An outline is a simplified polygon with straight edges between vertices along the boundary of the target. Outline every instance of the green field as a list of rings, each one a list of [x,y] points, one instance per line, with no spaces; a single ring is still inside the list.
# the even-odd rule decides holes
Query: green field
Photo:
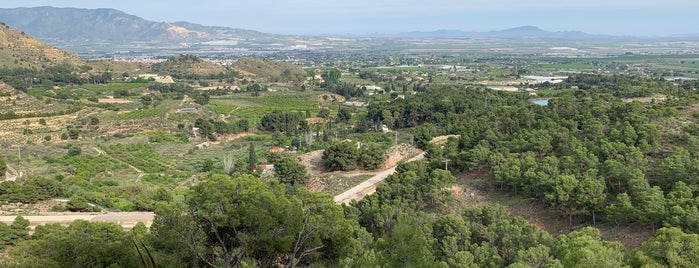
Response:
[[[256,97],[240,98],[215,98],[208,106],[215,114],[219,114],[241,118],[245,118],[253,122],[257,122],[263,115],[272,111],[309,111],[315,114],[319,109],[317,103],[311,99],[312,96],[308,94],[290,95],[272,95]]]
[[[82,87],[88,90],[99,92],[109,91],[122,90],[128,90],[136,88],[147,88],[149,85],[149,83],[110,83],[112,84],[100,85],[83,85]]]
[[[108,154],[113,157],[131,165],[146,173],[154,173],[167,171],[173,167],[172,163],[166,160],[160,158],[158,154],[150,145],[142,143],[134,144],[125,145],[117,144],[115,145],[103,146],[103,150]]]

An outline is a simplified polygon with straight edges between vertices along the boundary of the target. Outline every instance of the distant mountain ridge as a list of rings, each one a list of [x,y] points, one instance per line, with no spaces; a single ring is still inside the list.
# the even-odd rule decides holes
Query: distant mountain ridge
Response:
[[[67,42],[94,42],[125,43],[137,41],[166,41],[183,42],[202,41],[226,38],[249,38],[260,37],[269,35],[260,32],[226,27],[212,27],[183,22],[170,23],[150,21],[118,10],[105,8],[95,9],[44,7],[32,7],[30,8],[18,8],[0,9],[0,20],[10,26],[21,30],[42,40],[57,40]]]
[[[606,35],[596,35],[578,31],[549,31],[543,30],[535,26],[522,26],[514,28],[497,31],[479,32],[470,32],[458,30],[441,30],[422,32],[421,31],[382,35],[376,34],[373,36],[382,36],[402,38],[474,38],[478,37],[501,38],[540,38],[544,39],[548,38],[555,39],[587,39],[606,38],[611,37]]]

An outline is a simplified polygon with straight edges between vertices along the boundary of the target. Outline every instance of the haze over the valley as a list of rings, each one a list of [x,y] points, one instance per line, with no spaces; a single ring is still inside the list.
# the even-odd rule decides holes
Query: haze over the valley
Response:
[[[41,0],[9,0],[0,2],[0,8],[47,6],[89,8],[113,8],[151,20],[168,22],[185,21],[206,25],[213,25],[255,30],[269,33],[290,34],[349,34],[362,35],[374,33],[396,33],[416,31],[431,31],[443,29],[470,31],[493,31],[527,25],[534,25],[550,31],[576,30],[594,34],[647,36],[666,36],[697,33],[695,25],[699,25],[699,17],[694,15],[699,9],[699,2],[686,0],[672,0],[660,2],[648,0],[632,1],[628,0],[618,1],[593,0],[576,2],[547,0],[525,1],[508,0],[476,1],[439,0],[432,1],[398,0],[371,1],[367,0],[345,1],[321,1],[307,0],[285,1],[262,0],[256,1],[227,1],[215,0],[193,1],[147,1],[125,0],[121,1]]]

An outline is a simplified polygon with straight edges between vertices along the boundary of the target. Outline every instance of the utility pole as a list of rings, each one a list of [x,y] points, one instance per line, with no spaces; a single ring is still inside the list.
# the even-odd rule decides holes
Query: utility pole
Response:
[[[448,171],[448,162],[453,161],[449,159],[446,159],[444,160],[445,164],[445,171]]]

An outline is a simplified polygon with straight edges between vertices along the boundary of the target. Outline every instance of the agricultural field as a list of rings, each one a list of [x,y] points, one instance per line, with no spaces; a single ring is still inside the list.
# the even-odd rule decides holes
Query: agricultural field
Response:
[[[217,114],[239,118],[245,118],[252,122],[258,122],[262,115],[274,111],[299,111],[304,112],[309,111],[314,115],[319,109],[319,105],[315,100],[318,94],[310,93],[295,94],[283,93],[277,94],[267,93],[258,97],[234,95],[229,96],[212,98],[209,108]]]

